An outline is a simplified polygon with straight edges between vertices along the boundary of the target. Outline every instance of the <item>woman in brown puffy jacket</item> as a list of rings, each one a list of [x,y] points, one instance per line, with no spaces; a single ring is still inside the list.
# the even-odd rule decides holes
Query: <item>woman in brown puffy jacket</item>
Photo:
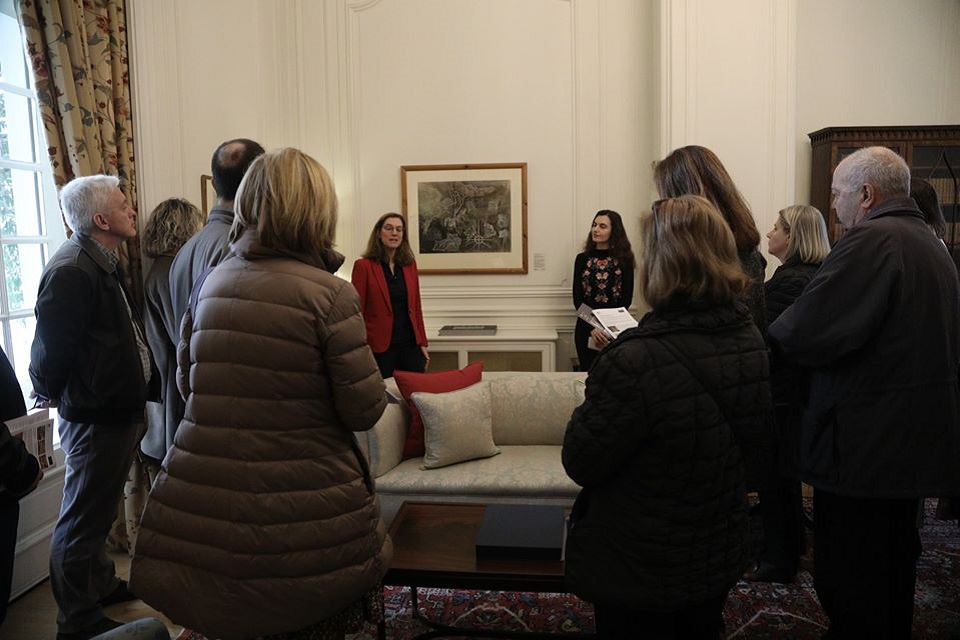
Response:
[[[333,275],[344,259],[332,250],[337,217],[336,198],[330,176],[313,158],[289,148],[262,155],[250,166],[237,194],[230,257],[198,282],[183,324],[179,353],[179,387],[186,400],[186,413],[145,509],[131,572],[131,590],[176,622],[221,640],[341,637],[382,616],[380,584],[393,550],[380,516],[371,474],[351,432],[371,429],[387,406],[384,385],[367,342],[357,294],[350,282]]]

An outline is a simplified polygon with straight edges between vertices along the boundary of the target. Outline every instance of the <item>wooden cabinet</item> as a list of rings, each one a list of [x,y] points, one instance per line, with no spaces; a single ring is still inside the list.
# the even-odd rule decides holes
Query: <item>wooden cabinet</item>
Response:
[[[832,244],[842,235],[843,230],[832,207],[830,194],[833,170],[844,157],[860,148],[872,146],[887,146],[903,157],[911,169],[912,175],[929,181],[938,192],[947,226],[946,242],[955,258],[960,252],[960,218],[958,207],[958,189],[960,174],[960,125],[942,125],[938,126],[859,127],[829,127],[809,134],[813,152],[810,202],[825,215]]]
[[[439,336],[436,330],[428,330],[431,360],[429,371],[442,371],[462,368],[473,362],[483,360],[485,371],[555,371],[557,332],[553,330],[521,330],[499,329],[494,336]]]

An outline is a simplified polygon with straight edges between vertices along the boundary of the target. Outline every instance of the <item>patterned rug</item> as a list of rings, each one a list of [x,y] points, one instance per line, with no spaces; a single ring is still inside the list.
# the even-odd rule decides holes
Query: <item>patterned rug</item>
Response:
[[[418,596],[421,611],[430,619],[452,625],[508,631],[534,631],[554,633],[592,633],[594,629],[593,610],[590,604],[567,594],[472,591],[444,589],[419,589]],[[789,638],[795,640],[818,639],[826,629],[827,621],[816,597],[810,572],[812,558],[807,556],[796,580],[788,585],[740,582],[731,592],[724,611],[727,638],[758,640]],[[960,529],[955,522],[933,519],[934,501],[927,501],[927,521],[921,532],[923,552],[919,561],[913,638],[922,639],[960,639]],[[410,592],[407,588],[387,587],[384,592],[387,637],[394,640],[409,640],[430,628],[412,617]],[[185,630],[177,640],[207,640],[199,634]],[[376,629],[351,637],[357,640],[376,639]]]

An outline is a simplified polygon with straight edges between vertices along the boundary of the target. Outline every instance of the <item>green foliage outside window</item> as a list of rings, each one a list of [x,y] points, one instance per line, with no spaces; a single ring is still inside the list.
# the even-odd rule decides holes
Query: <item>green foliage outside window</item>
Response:
[[[24,303],[22,289],[21,266],[19,248],[16,244],[3,244],[3,258],[8,296],[8,309],[21,309]],[[8,238],[17,236],[17,222],[16,218],[11,169],[0,169],[0,237]],[[9,157],[8,128],[4,96],[0,93],[0,156]]]

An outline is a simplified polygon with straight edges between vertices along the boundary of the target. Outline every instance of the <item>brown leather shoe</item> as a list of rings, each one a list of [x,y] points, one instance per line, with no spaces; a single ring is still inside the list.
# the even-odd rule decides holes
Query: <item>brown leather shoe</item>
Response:
[[[123,623],[105,617],[85,628],[78,631],[69,633],[61,632],[57,632],[56,640],[89,640],[94,637],[120,627]]]

